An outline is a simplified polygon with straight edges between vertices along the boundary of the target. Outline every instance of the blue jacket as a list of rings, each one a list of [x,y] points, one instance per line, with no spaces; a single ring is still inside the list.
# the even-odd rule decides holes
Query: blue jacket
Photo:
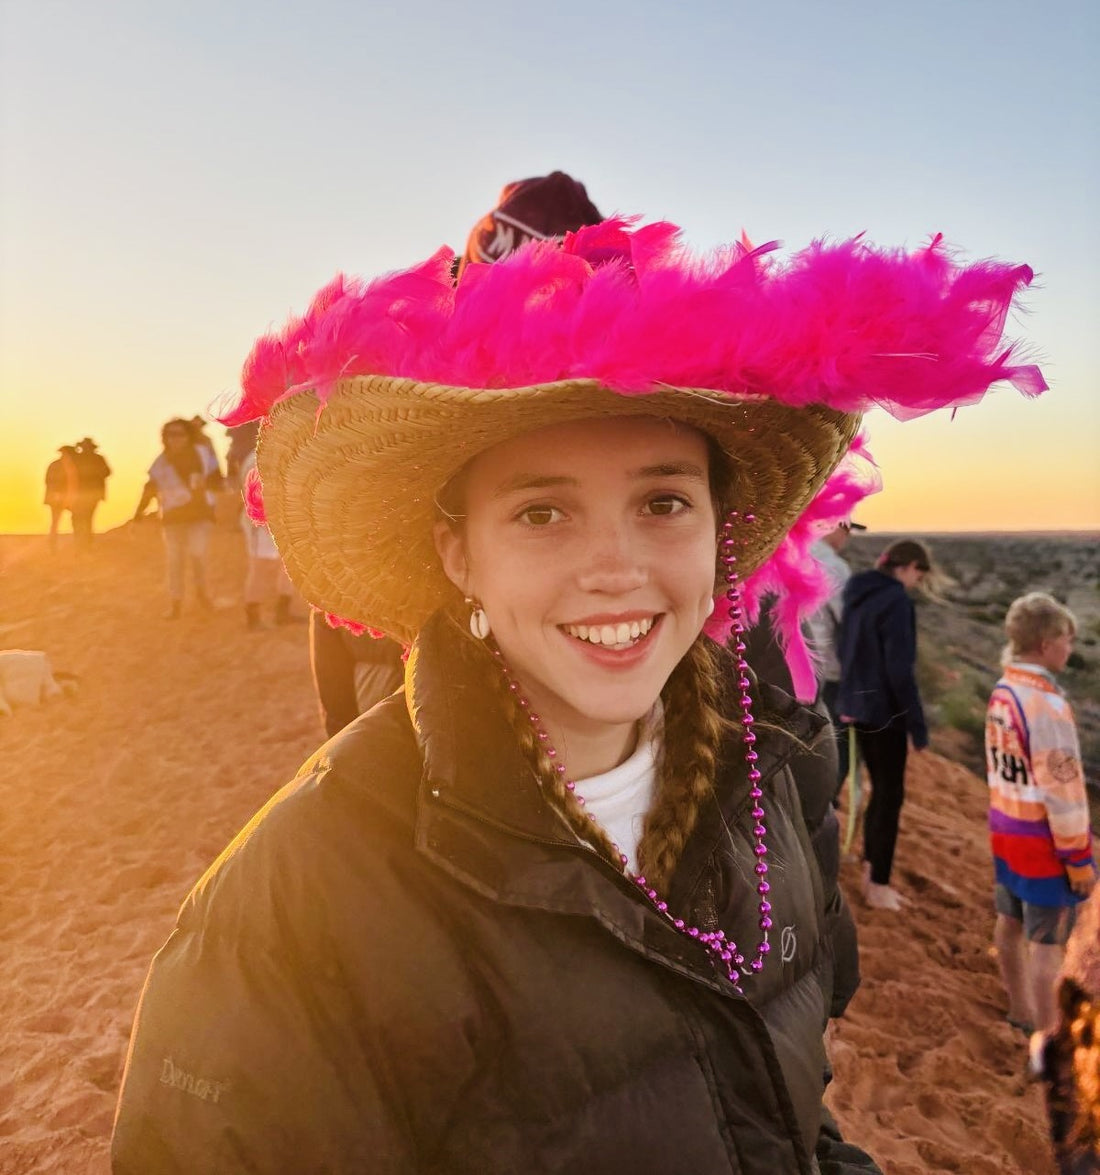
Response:
[[[916,626],[914,606],[903,584],[890,574],[874,569],[854,575],[846,584],[838,652],[842,671],[838,702],[840,714],[860,727],[876,729],[903,724],[918,749],[928,744],[928,733],[915,676],[916,656]]]

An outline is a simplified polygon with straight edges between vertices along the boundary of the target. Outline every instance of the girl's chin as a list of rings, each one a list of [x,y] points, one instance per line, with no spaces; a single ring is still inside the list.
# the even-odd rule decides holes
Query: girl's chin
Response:
[[[650,713],[660,696],[660,690],[633,692],[625,698],[621,691],[614,697],[573,696],[562,699],[576,722],[590,726],[595,732],[599,727],[614,728],[635,724]]]

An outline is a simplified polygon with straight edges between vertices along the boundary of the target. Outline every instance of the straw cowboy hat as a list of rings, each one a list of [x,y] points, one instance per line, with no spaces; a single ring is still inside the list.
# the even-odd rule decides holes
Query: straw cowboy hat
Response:
[[[687,252],[674,225],[635,226],[618,218],[569,235],[563,243],[533,243],[494,265],[469,264],[456,288],[451,279],[453,255],[444,249],[419,267],[363,284],[338,278],[318,294],[306,314],[258,341],[244,367],[241,403],[222,420],[230,426],[262,416],[258,455],[259,484],[246,491],[252,516],[267,521],[291,578],[307,600],[324,611],[409,642],[432,613],[455,594],[438,561],[432,536],[439,491],[474,455],[520,433],[563,421],[639,415],[676,421],[702,430],[722,448],[734,469],[737,508],[756,519],[745,527],[741,570],[764,574],[779,545],[849,449],[864,409],[880,403],[905,416],[979,399],[993,381],[1007,378],[1029,393],[1045,387],[1036,367],[1009,367],[998,327],[1013,295],[1032,278],[1026,266],[958,267],[935,242],[913,255],[875,250],[860,241],[813,247],[782,266],[743,244],[704,260]]]

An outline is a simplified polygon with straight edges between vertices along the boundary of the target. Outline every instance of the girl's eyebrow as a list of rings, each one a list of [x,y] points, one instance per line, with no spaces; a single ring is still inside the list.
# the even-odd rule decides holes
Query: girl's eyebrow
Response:
[[[510,478],[497,487],[493,495],[493,499],[498,499],[519,491],[557,487],[568,485],[574,486],[579,484],[576,478],[564,476],[534,476],[522,473]]]
[[[563,475],[532,475],[520,473],[502,483],[493,494],[493,498],[500,498],[516,492],[565,486],[577,486],[580,482],[575,478]],[[633,480],[675,477],[704,481],[707,477],[705,470],[694,462],[662,462],[629,471],[628,476]]]
[[[693,462],[684,461],[682,462],[664,462],[640,468],[630,472],[631,478],[638,479],[672,477],[680,477],[701,480],[706,480],[707,476],[705,470]]]

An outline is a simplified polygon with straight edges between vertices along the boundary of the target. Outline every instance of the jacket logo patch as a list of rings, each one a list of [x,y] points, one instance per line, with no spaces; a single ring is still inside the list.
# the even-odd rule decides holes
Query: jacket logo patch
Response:
[[[162,1061],[162,1069],[159,1082],[188,1093],[204,1101],[218,1103],[222,1094],[228,1089],[229,1083],[199,1076],[185,1070],[176,1065],[170,1057],[164,1057]]]
[[[795,927],[792,925],[782,927],[780,944],[781,952],[781,960],[785,963],[791,962],[795,957],[797,946]]]

